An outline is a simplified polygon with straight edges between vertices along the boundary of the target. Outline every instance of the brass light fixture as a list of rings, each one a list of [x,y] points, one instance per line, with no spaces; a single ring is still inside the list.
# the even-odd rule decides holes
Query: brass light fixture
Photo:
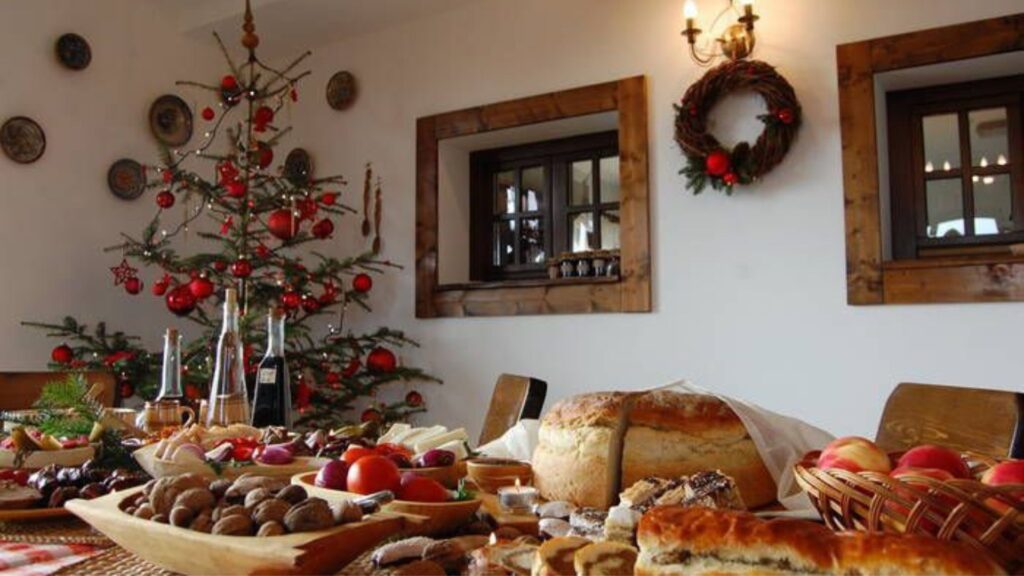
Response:
[[[682,33],[687,39],[692,59],[702,66],[710,65],[723,55],[732,60],[739,60],[751,55],[755,45],[754,24],[759,17],[753,13],[753,0],[728,0],[728,4],[712,21],[710,31],[714,30],[721,18],[731,12],[736,14],[737,22],[728,26],[714,41],[714,45],[707,49],[698,48],[697,38],[703,31],[694,24],[697,18],[697,6],[694,0],[685,0],[683,10],[686,28]]]

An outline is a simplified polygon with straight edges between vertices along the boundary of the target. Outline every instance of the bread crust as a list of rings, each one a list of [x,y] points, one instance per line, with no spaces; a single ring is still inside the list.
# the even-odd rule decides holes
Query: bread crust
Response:
[[[736,572],[743,567],[747,573],[799,572],[840,574],[1003,574],[1002,570],[988,558],[965,545],[922,536],[854,532],[837,534],[822,525],[807,521],[787,519],[762,520],[747,512],[671,506],[652,509],[640,521],[637,538],[641,551],[635,574],[656,575],[690,573]]]
[[[682,393],[669,390],[654,390],[638,396],[633,400],[629,415],[629,425],[634,426],[642,426],[660,430],[677,431],[695,435],[711,432],[717,435],[741,438],[748,435],[743,423],[727,404],[716,397],[704,394]]]
[[[539,429],[539,442],[533,457],[534,484],[547,501],[568,501],[580,506],[607,508],[611,506],[614,493],[608,487],[617,482],[616,471],[610,462],[611,456],[610,448],[614,440],[614,429],[608,427],[592,426],[562,428],[546,422]]]
[[[555,404],[549,412],[541,419],[543,424],[564,428],[590,426],[598,426],[614,428],[618,426],[630,394],[625,392],[596,392],[566,398]]]

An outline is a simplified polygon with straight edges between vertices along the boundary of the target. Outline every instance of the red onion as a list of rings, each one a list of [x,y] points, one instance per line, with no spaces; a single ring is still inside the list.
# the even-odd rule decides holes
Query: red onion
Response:
[[[291,451],[280,445],[267,445],[262,452],[256,459],[260,464],[275,465],[282,465],[291,463],[294,459]]]

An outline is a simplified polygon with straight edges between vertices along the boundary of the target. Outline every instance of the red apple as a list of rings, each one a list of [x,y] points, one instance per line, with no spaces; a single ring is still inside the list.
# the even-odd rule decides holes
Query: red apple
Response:
[[[932,478],[941,481],[953,480],[957,477],[947,470],[939,468],[930,468],[903,466],[899,466],[890,473],[891,478],[904,480],[909,483],[925,485],[925,483],[919,481],[915,482],[913,476],[922,476]]]
[[[1024,484],[1024,460],[1010,460],[997,464],[986,471],[981,478],[982,483],[993,486],[1000,486],[1010,484]]]
[[[919,445],[906,452],[897,462],[897,468],[927,468],[944,470],[950,473],[953,477],[968,479],[972,477],[968,466],[961,456],[957,451],[945,447],[934,445]]]
[[[943,482],[954,480],[955,476],[946,470],[934,468],[899,467],[890,473],[891,477],[924,492],[928,492],[931,487],[927,481],[921,479],[922,476]],[[934,536],[942,526],[931,518],[923,518],[918,526]],[[887,510],[894,512],[896,516],[904,516],[909,514],[910,509],[893,501],[888,501],[885,505]],[[933,496],[951,510],[957,503],[956,498],[941,493]],[[894,490],[898,495],[907,500],[916,503],[918,497],[907,488],[899,487]],[[903,523],[894,519],[890,519],[902,532],[907,528]],[[945,511],[930,506],[932,512],[945,517]]]
[[[891,469],[891,463],[887,454],[871,441],[861,437],[852,436],[838,438],[825,447],[818,460],[817,467],[823,469],[842,469],[852,472],[871,471],[888,474]]]

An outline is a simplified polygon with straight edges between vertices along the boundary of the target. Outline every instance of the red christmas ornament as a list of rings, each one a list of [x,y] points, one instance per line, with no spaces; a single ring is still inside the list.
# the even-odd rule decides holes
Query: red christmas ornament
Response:
[[[328,371],[325,375],[325,382],[329,384],[338,384],[340,381],[340,375],[336,372],[332,371]]]
[[[143,283],[138,277],[134,277],[126,280],[124,284],[125,291],[129,294],[136,295],[140,293],[143,287]]]
[[[788,125],[794,121],[795,117],[793,110],[788,108],[784,108],[779,110],[776,114],[777,119],[782,123]]]
[[[326,218],[316,223],[312,228],[312,233],[316,238],[325,239],[331,236],[334,231],[334,224],[330,219]]]
[[[51,356],[52,361],[59,364],[68,364],[72,362],[74,355],[72,348],[66,344],[62,344],[52,349]]]
[[[296,102],[298,99],[298,93],[296,89],[292,88],[290,92],[290,97],[293,102]]]
[[[421,394],[417,391],[414,390],[407,393],[405,400],[406,404],[412,407],[417,407],[422,406],[423,402],[423,398]]]
[[[285,209],[279,209],[270,214],[267,221],[267,226],[271,234],[280,239],[286,241],[294,237],[298,228],[298,222],[291,210]]]
[[[719,150],[708,155],[705,161],[706,171],[709,174],[713,176],[722,176],[728,172],[730,168],[730,157],[723,151]]]
[[[170,183],[174,180],[174,175],[171,169],[164,169],[162,172],[162,181],[165,183]]]
[[[256,245],[255,252],[256,256],[261,259],[266,259],[270,255],[270,251],[268,247],[263,244]]]
[[[311,314],[316,312],[319,308],[319,303],[317,299],[313,296],[307,295],[302,298],[302,307],[306,312]]]
[[[732,172],[728,172],[722,176],[724,183],[731,186],[737,182],[738,178],[736,174]]]
[[[325,307],[329,306],[334,303],[335,299],[335,294],[330,292],[326,292],[317,299],[321,307]]]
[[[165,300],[168,309],[177,316],[185,316],[192,312],[196,306],[196,300],[194,296],[187,285],[180,285],[167,292]]]
[[[346,366],[342,372],[342,375],[346,378],[352,377],[357,373],[361,366],[360,361],[358,357],[353,357]]]
[[[193,384],[186,384],[184,391],[186,398],[193,400],[199,400],[202,396],[202,392],[199,387]]]
[[[237,180],[233,180],[225,184],[225,186],[227,195],[233,198],[241,198],[245,196],[247,189],[245,183]]]
[[[260,142],[257,149],[257,161],[260,168],[264,169],[270,166],[274,158],[274,153],[272,147],[264,143]]]
[[[296,201],[296,209],[299,211],[301,219],[311,219],[316,215],[318,208],[317,202],[310,198],[304,198]]]
[[[294,403],[295,407],[301,411],[308,407],[310,403],[312,394],[312,390],[308,384],[306,384],[304,380],[300,380],[296,388],[295,400]]]
[[[219,272],[224,272],[227,268],[227,262],[220,260],[216,260],[213,264],[214,269]]]
[[[228,235],[233,225],[233,216],[228,216],[221,225],[220,232],[221,235],[224,236]]]
[[[239,170],[234,165],[231,161],[225,161],[218,166],[218,171],[220,175],[222,182],[235,180],[239,174]]]
[[[250,276],[252,272],[252,266],[248,259],[241,258],[232,263],[230,268],[232,276],[239,278],[246,278]]]
[[[125,283],[128,279],[136,277],[137,269],[131,267],[127,260],[123,258],[122,262],[118,266],[109,268],[114,276],[114,285],[116,286]]]
[[[213,283],[204,276],[199,275],[191,280],[188,285],[190,291],[196,299],[203,300],[214,293],[215,287]]]
[[[334,192],[328,192],[321,195],[319,199],[319,202],[326,206],[334,205],[337,199],[338,193]]]
[[[126,380],[119,383],[119,394],[122,399],[129,398],[135,394],[135,388],[133,384],[129,381]]]
[[[366,362],[367,367],[371,372],[386,373],[393,372],[396,368],[397,364],[397,360],[394,354],[390,350],[380,347],[376,347],[367,355]]]
[[[287,309],[292,310],[298,308],[302,302],[302,297],[296,292],[292,291],[288,291],[281,295],[281,304]]]
[[[353,278],[352,285],[353,290],[359,293],[367,293],[372,289],[373,281],[371,276],[365,273],[360,273]]]
[[[164,190],[157,194],[155,199],[158,206],[163,209],[167,209],[173,206],[175,202],[175,198],[174,194],[167,190]]]
[[[168,288],[168,284],[163,282],[158,281],[152,286],[151,291],[153,295],[158,296],[163,296],[166,292]]]
[[[224,90],[232,90],[238,88],[237,79],[232,75],[227,75],[222,78],[220,86]]]
[[[202,110],[201,114],[203,119],[207,121],[212,121],[215,117],[215,112],[211,107],[207,106]]]
[[[260,124],[270,124],[274,119],[274,110],[266,105],[258,107],[254,114],[254,122]]]
[[[361,422],[378,422],[382,420],[382,415],[380,411],[374,408],[369,408],[362,412],[361,417]]]

